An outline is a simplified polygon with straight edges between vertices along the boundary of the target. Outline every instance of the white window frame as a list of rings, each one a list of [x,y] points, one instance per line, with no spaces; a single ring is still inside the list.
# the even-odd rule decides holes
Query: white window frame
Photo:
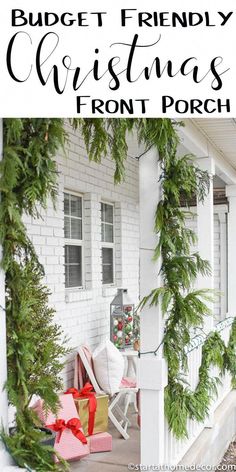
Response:
[[[84,261],[84,207],[83,194],[66,189],[65,189],[63,193],[63,198],[65,193],[66,194],[73,195],[73,196],[80,197],[82,201],[82,215],[81,219],[82,233],[82,240],[78,239],[74,239],[64,238],[64,243],[65,241],[64,248],[68,245],[72,246],[72,245],[81,247],[82,256],[81,259],[81,269],[82,275],[81,279],[82,285],[80,286],[69,287],[65,287],[66,291],[71,291],[80,290],[84,289],[85,283],[85,281],[84,276],[85,278],[84,270],[85,266]],[[77,217],[73,217],[69,215],[67,215],[66,216],[63,209],[64,218],[67,216],[77,219]],[[63,201],[64,203],[64,198]]]
[[[102,221],[102,212],[100,207],[101,216],[100,214],[101,222],[101,237],[102,235],[102,224],[104,223],[113,226],[113,242],[107,242],[101,241],[101,265],[103,269],[102,260],[102,249],[105,248],[109,248],[113,249],[113,276],[113,282],[107,284],[103,283],[103,270],[101,271],[102,279],[102,286],[105,287],[111,287],[115,285],[115,207],[114,203],[105,200],[101,200],[100,203],[103,204],[110,205],[113,209],[113,223],[109,223],[105,222]]]

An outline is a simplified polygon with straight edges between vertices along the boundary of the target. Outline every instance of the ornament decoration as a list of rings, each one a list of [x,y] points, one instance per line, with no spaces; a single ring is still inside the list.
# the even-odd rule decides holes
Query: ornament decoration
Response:
[[[125,328],[125,331],[127,334],[131,332],[132,328],[130,324],[127,324]]]
[[[119,349],[123,349],[133,345],[133,324],[134,310],[134,306],[130,304],[123,304],[123,298],[121,302],[121,299],[119,298],[122,294],[122,297],[127,297],[125,289],[119,289],[117,294],[119,300],[115,299],[117,303],[111,304],[111,340]]]

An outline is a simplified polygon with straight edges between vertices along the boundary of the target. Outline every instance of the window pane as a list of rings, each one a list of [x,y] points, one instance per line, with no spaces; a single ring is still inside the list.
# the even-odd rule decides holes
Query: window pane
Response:
[[[65,268],[65,287],[68,288],[69,286],[69,266],[66,265]]]
[[[105,220],[105,204],[103,203],[101,203],[101,219],[103,223]]]
[[[70,238],[70,219],[69,217],[65,217],[64,220],[64,230],[65,238]]]
[[[81,264],[81,254],[82,250],[81,246],[66,245],[65,248],[65,260],[66,264]]]
[[[82,199],[83,198],[72,195],[70,195],[71,203],[71,216],[80,217],[81,219],[82,215]]]
[[[104,243],[105,241],[105,225],[103,222],[101,228],[102,229],[102,233],[101,238]]]
[[[106,222],[111,223],[113,223],[113,206],[111,205],[107,205],[106,203],[106,210],[105,214]]]
[[[113,223],[113,206],[108,204],[102,203],[101,204],[101,217],[103,222],[112,223]]]
[[[68,266],[69,276],[69,285],[66,287],[81,287],[82,285],[82,278],[81,265],[70,265]]]
[[[69,207],[69,194],[64,193],[64,212],[67,216],[68,215],[70,214]]]
[[[71,218],[71,239],[77,239],[81,240],[82,238],[82,220],[80,219],[75,218]]]
[[[102,260],[103,264],[112,264],[113,260],[113,249],[111,248],[102,248]]]
[[[113,225],[105,224],[105,237],[104,241],[107,242],[111,242],[112,244],[113,240]]]
[[[68,245],[66,246],[65,247],[65,279],[66,287],[81,287],[82,285],[82,250],[81,246],[78,246]]]
[[[113,283],[113,249],[111,248],[102,248],[102,280],[103,284],[108,284]]]

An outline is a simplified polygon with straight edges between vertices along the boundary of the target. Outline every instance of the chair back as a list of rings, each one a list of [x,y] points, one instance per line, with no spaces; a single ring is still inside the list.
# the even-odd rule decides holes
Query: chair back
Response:
[[[99,387],[99,386],[95,376],[92,361],[92,355],[88,348],[84,346],[80,346],[78,349],[78,353],[85,369],[92,385],[96,393],[101,394],[105,392]]]

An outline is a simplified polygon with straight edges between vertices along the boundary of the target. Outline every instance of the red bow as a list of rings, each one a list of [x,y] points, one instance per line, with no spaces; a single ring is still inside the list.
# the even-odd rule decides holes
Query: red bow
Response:
[[[59,443],[61,439],[62,432],[66,429],[70,429],[74,436],[84,444],[87,444],[87,440],[83,433],[80,429],[81,427],[81,423],[79,419],[77,418],[73,418],[66,422],[62,419],[57,419],[54,424],[48,425],[46,425],[46,427],[54,431],[59,433],[56,439],[56,443]]]
[[[93,434],[95,418],[95,415],[97,407],[97,401],[94,390],[93,392],[93,387],[88,381],[80,391],[74,388],[71,388],[66,391],[65,394],[72,394],[74,399],[84,398],[89,400],[89,415],[88,428],[88,432],[89,436]]]

